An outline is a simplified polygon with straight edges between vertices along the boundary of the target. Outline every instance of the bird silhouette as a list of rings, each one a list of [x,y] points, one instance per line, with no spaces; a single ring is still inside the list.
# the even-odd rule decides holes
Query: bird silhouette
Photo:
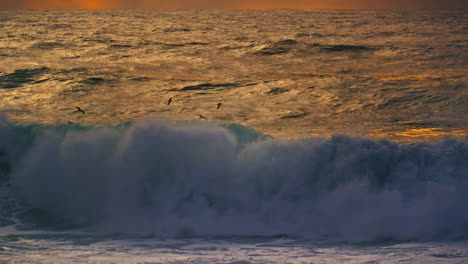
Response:
[[[208,119],[204,116],[200,114],[197,115],[202,119],[203,119],[207,120]]]
[[[220,107],[222,106],[222,103],[220,101],[217,105],[217,110],[221,108]]]
[[[167,105],[170,105],[173,100],[173,99],[174,98],[170,97],[167,102]]]
[[[82,112],[80,113],[85,114],[85,111],[80,108],[81,107],[75,106],[76,109],[77,107],[77,112]]]

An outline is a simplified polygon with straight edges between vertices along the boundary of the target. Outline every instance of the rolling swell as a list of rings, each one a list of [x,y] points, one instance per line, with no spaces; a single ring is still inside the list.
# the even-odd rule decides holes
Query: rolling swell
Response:
[[[451,138],[432,143],[399,144],[383,140],[376,141],[339,135],[328,138],[312,138],[290,141],[276,140],[244,127],[232,124],[220,125],[201,123],[171,123],[152,120],[133,124],[129,123],[114,127],[50,126],[16,126],[3,122],[1,129],[3,159],[9,157],[9,179],[15,194],[30,210],[20,216],[30,227],[67,228],[84,228],[97,231],[170,236],[187,235],[270,235],[284,234],[304,236],[312,239],[353,240],[366,240],[380,238],[427,240],[434,239],[466,239],[468,234],[468,144]]]

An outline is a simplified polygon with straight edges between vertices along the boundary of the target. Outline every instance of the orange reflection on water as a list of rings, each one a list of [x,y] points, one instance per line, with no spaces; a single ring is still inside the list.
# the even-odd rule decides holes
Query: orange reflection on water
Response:
[[[468,74],[468,70],[462,69],[458,69],[454,70],[450,69],[448,70],[440,70],[436,73],[426,74],[428,73],[420,74],[399,74],[397,75],[391,74],[375,75],[377,74],[369,75],[365,74],[361,77],[366,77],[380,80],[380,81],[388,83],[397,82],[409,82],[405,85],[408,85],[413,82],[419,83],[417,85],[425,84],[428,85],[436,83],[446,79],[457,78],[464,75]]]
[[[423,142],[439,140],[446,136],[451,136],[462,140],[468,138],[468,129],[435,127],[425,128],[418,128],[414,127],[410,128],[388,128],[368,130],[363,130],[359,133],[354,133],[350,134],[343,128],[339,128],[317,127],[312,130],[292,131],[287,130],[285,131],[261,131],[276,138],[285,139],[294,139],[306,137],[324,137],[328,138],[335,134],[347,134],[354,136],[359,136],[368,137],[374,139],[385,139],[402,143],[419,142]]]
[[[282,0],[274,1],[269,0],[267,1],[251,1],[243,3],[238,4],[235,8],[246,9],[279,9],[283,8],[298,9],[328,9],[343,8],[344,5],[339,5],[331,3],[324,3],[320,1],[280,1]]]
[[[389,138],[395,141],[403,142],[420,141],[431,141],[440,139],[446,136],[451,136],[462,139],[468,137],[468,129],[454,129],[438,127],[432,127],[428,128],[410,128],[390,131],[378,130],[373,131],[368,135],[374,138]]]

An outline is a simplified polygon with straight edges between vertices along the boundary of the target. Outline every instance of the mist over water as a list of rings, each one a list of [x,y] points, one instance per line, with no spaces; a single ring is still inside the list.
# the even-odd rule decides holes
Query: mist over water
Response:
[[[33,210],[21,216],[28,218],[33,228],[41,227],[35,222],[52,223],[41,228],[80,228],[101,232],[115,232],[129,234],[167,236],[265,236],[288,235],[319,239],[362,241],[386,238],[402,240],[458,239],[466,237],[468,216],[464,212],[467,207],[468,144],[452,138],[432,143],[399,144],[383,140],[377,141],[340,135],[329,138],[315,138],[285,141],[266,137],[249,129],[231,125],[226,128],[204,122],[186,123],[173,123],[151,120],[120,127],[93,127],[65,126],[28,127],[35,133],[8,133],[8,129],[25,129],[10,125],[2,129],[3,134],[18,135],[6,142],[31,142],[16,161],[12,160],[10,181],[19,198]],[[33,139],[20,138],[31,134],[35,135]]]

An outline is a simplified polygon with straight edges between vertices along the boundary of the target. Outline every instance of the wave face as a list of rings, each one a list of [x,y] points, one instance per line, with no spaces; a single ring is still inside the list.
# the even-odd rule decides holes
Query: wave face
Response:
[[[4,178],[10,182],[15,196],[31,210],[18,216],[33,226],[56,228],[83,228],[96,231],[165,236],[194,235],[244,235],[265,236],[282,234],[304,236],[312,239],[363,240],[380,238],[428,240],[433,239],[467,239],[468,233],[468,146],[466,142],[450,138],[432,143],[399,144],[383,140],[376,141],[339,135],[328,138],[311,138],[287,141],[273,139],[239,125],[217,125],[205,123],[179,123],[150,120],[111,127],[86,127],[75,125],[51,126],[21,126],[0,122],[0,144]]]

